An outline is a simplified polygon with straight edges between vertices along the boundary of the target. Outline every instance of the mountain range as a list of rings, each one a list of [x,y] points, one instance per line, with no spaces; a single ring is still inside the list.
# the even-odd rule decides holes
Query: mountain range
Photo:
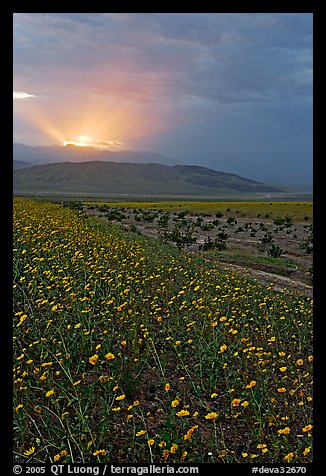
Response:
[[[217,171],[206,167],[191,165],[171,165],[166,163],[172,160],[164,156],[150,152],[120,151],[97,150],[92,147],[81,147],[73,145],[64,146],[35,147],[19,144],[13,144],[13,183],[14,193],[35,193],[39,192],[56,193],[90,193],[146,195],[164,195],[206,197],[212,197],[220,195],[241,194],[268,192],[274,193],[283,192],[280,188],[264,184],[235,174]]]

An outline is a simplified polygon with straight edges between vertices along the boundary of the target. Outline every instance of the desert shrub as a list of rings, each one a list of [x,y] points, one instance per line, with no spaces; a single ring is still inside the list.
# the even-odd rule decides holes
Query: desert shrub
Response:
[[[274,258],[279,258],[284,252],[277,244],[273,243],[272,243],[268,249],[267,252],[268,255]]]

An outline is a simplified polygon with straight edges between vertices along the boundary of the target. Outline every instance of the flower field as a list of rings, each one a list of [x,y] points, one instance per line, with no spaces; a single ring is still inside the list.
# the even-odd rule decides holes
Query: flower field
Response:
[[[128,463],[272,462],[307,463],[312,461],[312,363],[312,299],[272,291],[251,279],[240,278],[218,264],[143,237],[136,237],[77,211],[52,203],[20,198],[14,198],[14,319],[13,323],[14,417],[14,462],[105,462]]]

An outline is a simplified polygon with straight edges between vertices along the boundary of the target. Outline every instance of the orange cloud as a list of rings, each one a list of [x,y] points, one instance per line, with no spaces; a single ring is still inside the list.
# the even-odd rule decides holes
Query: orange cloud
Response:
[[[41,132],[55,143],[59,144],[84,142],[88,145],[103,149],[116,149],[121,147],[128,148],[133,147],[133,142],[146,138],[171,127],[172,121],[171,111],[166,108],[156,106],[152,103],[142,102],[136,102],[115,97],[97,96],[81,102],[79,98],[70,98],[68,102],[61,100],[59,104],[48,98],[39,100],[38,103],[29,103],[27,108],[20,108],[17,112],[22,115]],[[87,137],[88,141],[80,138]]]

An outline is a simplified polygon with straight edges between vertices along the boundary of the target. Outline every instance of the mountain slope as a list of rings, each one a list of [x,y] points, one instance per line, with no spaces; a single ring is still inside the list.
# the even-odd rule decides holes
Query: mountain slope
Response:
[[[281,192],[282,190],[271,187],[255,181],[243,178],[234,174],[219,172],[204,167],[190,166],[170,166],[153,163],[148,164],[107,162],[99,161],[90,161],[74,163],[70,162],[50,164],[29,167],[14,171],[14,193],[43,191],[54,192],[63,192],[125,194],[176,195],[213,196],[222,193],[232,193]]]
[[[28,167],[33,166],[33,164],[25,161],[17,160],[14,159],[13,162],[13,169],[15,170],[24,168]]]

